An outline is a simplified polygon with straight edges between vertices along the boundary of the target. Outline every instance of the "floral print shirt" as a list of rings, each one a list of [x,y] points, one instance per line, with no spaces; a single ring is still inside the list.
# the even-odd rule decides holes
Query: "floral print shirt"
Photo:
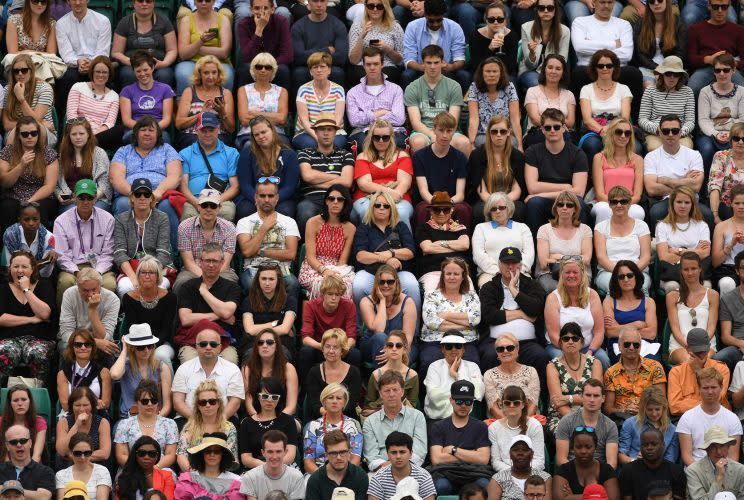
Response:
[[[574,379],[570,374],[568,368],[562,360],[562,357],[551,359],[550,362],[557,371],[562,395],[576,395],[581,394],[585,381],[592,377],[592,369],[595,358],[590,355],[586,355],[584,365],[578,380]],[[548,407],[548,426],[551,431],[554,431],[561,417],[553,405],[551,403]]]
[[[604,383],[605,390],[615,392],[615,406],[623,412],[633,414],[637,413],[641,394],[648,386],[659,384],[665,384],[667,380],[664,370],[660,363],[654,360],[646,358],[641,358],[641,363],[637,372],[632,379],[620,361],[612,366],[605,372]]]
[[[344,415],[340,424],[333,424],[325,422],[325,416],[311,421],[306,425],[303,440],[303,459],[313,459],[318,466],[322,466],[325,462],[325,452],[323,442],[323,436],[329,431],[339,429],[346,434],[349,439],[350,443],[351,454],[362,457],[363,440],[363,436],[355,420]]]
[[[478,295],[472,291],[462,295],[462,299],[459,303],[455,304],[445,297],[439,289],[429,292],[425,294],[423,304],[422,317],[423,323],[420,336],[420,340],[427,342],[439,342],[444,332],[439,330],[439,326],[442,324],[443,320],[438,314],[442,312],[462,312],[467,313],[470,325],[470,327],[460,329],[467,343],[468,342],[474,342],[478,339],[478,335],[474,328],[480,323],[481,317],[481,305]]]
[[[479,91],[475,83],[472,83],[465,99],[466,102],[477,102],[478,106],[479,123],[478,134],[485,134],[488,123],[493,116],[498,115],[504,116],[508,119],[510,115],[509,110],[509,104],[514,101],[518,101],[518,96],[514,85],[510,82],[505,88],[498,91],[496,99],[492,101],[489,97],[488,93]]]
[[[231,422],[227,421],[223,427],[222,431],[227,435],[227,444],[236,460],[237,462],[239,456],[237,442],[237,431],[235,427]],[[199,444],[195,440],[191,440],[186,432],[181,432],[180,437],[178,440],[177,455],[188,455],[187,449]]]
[[[152,437],[158,442],[163,451],[167,445],[178,443],[178,431],[177,426],[174,420],[169,418],[158,416],[155,425]],[[115,443],[126,443],[131,447],[137,439],[143,435],[137,416],[133,416],[120,421],[116,429],[114,440]]]
[[[730,192],[733,187],[744,182],[744,171],[738,171],[734,161],[732,149],[729,149],[717,152],[714,156],[709,174],[709,180],[708,189],[709,193],[717,189],[720,193],[720,198],[721,202],[728,206],[731,206],[731,199]]]

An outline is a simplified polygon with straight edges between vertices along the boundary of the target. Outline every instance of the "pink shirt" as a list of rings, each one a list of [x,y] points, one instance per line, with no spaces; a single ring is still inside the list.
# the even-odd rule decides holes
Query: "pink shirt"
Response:
[[[600,153],[602,160],[602,167],[605,193],[609,193],[612,188],[616,186],[621,186],[626,187],[633,195],[635,176],[635,166],[632,161],[629,160],[626,164],[620,167],[614,167],[609,164],[604,154],[605,153]]]

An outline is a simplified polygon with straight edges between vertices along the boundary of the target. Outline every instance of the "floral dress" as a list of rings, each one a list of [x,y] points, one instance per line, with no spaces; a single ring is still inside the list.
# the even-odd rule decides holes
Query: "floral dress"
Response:
[[[323,266],[338,273],[346,285],[346,291],[344,297],[351,299],[352,283],[354,276],[353,267],[349,265],[340,265],[339,260],[347,240],[344,234],[344,229],[342,225],[331,225],[323,222],[316,237],[316,257]],[[308,259],[303,259],[299,275],[299,284],[310,292],[310,299],[320,296],[320,285],[324,277],[309,265]]]
[[[18,48],[19,51],[30,50],[40,52],[47,52],[48,38],[52,28],[55,26],[56,22],[53,18],[50,21],[50,26],[46,29],[44,31],[36,42],[34,42],[30,34],[26,33],[23,27],[22,16],[19,14],[13,14],[8,19],[8,24],[13,24],[17,30]]]
[[[730,207],[732,202],[730,194],[733,187],[744,182],[744,171],[737,170],[733,156],[733,152],[730,148],[716,153],[713,159],[709,175],[709,180],[708,191],[718,190],[720,194],[720,202]]]
[[[490,99],[487,92],[481,92],[477,87],[475,83],[472,83],[465,98],[466,102],[476,102],[478,106],[479,124],[477,134],[485,134],[489,122],[492,117],[496,115],[500,115],[509,118],[509,106],[511,102],[518,101],[518,96],[514,85],[510,82],[504,89],[498,90],[495,101]]]
[[[152,436],[159,444],[163,452],[166,446],[178,443],[178,431],[177,426],[174,420],[166,417],[158,416],[154,428]],[[114,438],[114,443],[126,443],[130,448],[138,438],[143,435],[137,416],[131,416],[119,422],[117,426]]]
[[[45,177],[37,177],[31,172],[32,165],[28,165],[24,170],[15,183],[7,191],[8,196],[20,202],[25,202],[39,190],[44,185]],[[57,153],[52,149],[48,147],[44,149],[44,162],[47,167],[52,163],[57,160]],[[10,162],[13,154],[13,144],[8,144],[0,152],[0,159]]]
[[[583,389],[584,383],[590,378],[592,378],[592,369],[595,357],[587,355],[581,375],[578,381],[573,378],[569,373],[568,367],[562,362],[560,357],[549,360],[557,371],[562,394],[566,396],[573,395],[580,395]],[[554,431],[561,417],[552,404],[549,404],[547,413],[549,430]]]
[[[461,301],[456,304],[452,302],[443,295],[441,291],[438,289],[431,292],[427,292],[424,297],[422,316],[422,327],[420,336],[420,340],[426,342],[440,342],[444,332],[439,330],[439,326],[444,321],[438,314],[446,311],[467,313],[471,327],[460,329],[466,342],[474,342],[478,340],[478,334],[474,328],[480,323],[481,315],[481,305],[478,295],[472,291],[462,295]]]
[[[319,467],[325,463],[325,452],[323,442],[323,438],[326,432],[339,429],[349,438],[351,454],[362,457],[363,436],[360,430],[359,424],[353,419],[344,415],[341,422],[337,424],[327,423],[324,416],[314,420],[308,423],[305,428],[303,443],[303,459],[309,459],[314,460]]]

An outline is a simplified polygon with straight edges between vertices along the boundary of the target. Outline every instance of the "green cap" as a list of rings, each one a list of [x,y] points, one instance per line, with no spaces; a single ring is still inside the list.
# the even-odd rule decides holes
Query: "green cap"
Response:
[[[89,179],[80,179],[75,185],[74,193],[76,197],[85,194],[96,197],[97,192],[97,188],[93,180]]]

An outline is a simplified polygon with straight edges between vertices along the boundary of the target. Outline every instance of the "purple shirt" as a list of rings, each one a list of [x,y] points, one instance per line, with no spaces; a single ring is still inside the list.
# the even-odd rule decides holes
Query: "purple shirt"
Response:
[[[263,36],[259,37],[255,35],[255,19],[251,16],[242,20],[238,26],[238,34],[240,53],[244,63],[249,64],[258,53],[265,52],[271,53],[280,65],[288,65],[292,64],[294,56],[291,35],[287,20],[273,13],[263,32]]]
[[[151,90],[142,90],[137,82],[128,85],[122,89],[120,96],[130,100],[132,118],[135,122],[140,118],[147,115],[153,116],[159,122],[163,116],[163,104],[164,100],[175,96],[173,90],[166,84],[155,81]]]
[[[69,210],[59,215],[55,221],[53,232],[55,240],[55,249],[58,254],[57,264],[60,269],[69,273],[73,273],[79,270],[78,265],[91,263],[94,258],[95,268],[101,274],[112,270],[114,245],[113,236],[115,221],[114,217],[104,210],[94,207],[92,216],[86,221],[80,218],[76,209]]]
[[[389,122],[393,125],[395,131],[402,131],[405,118],[404,98],[402,88],[393,82],[389,82],[386,75],[382,92],[377,95],[370,94],[366,87],[366,77],[362,78],[359,84],[350,89],[346,96],[346,103],[347,115],[350,123],[356,130],[352,133],[357,133],[357,129],[367,130],[372,123],[376,120],[375,111],[381,109],[386,109],[391,111],[380,118]]]

